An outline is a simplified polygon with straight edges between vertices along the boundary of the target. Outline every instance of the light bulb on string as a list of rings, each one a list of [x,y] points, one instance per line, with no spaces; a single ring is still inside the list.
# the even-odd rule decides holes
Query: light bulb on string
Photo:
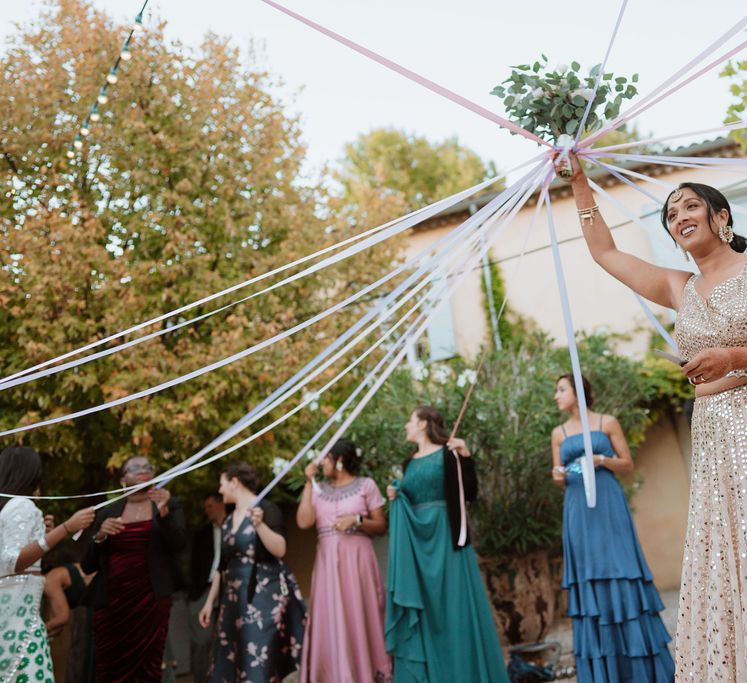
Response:
[[[100,114],[98,110],[98,105],[94,104],[91,110],[90,116],[89,117],[91,122],[98,122],[100,119]]]
[[[118,79],[117,72],[117,68],[115,65],[110,71],[106,78],[106,79],[108,83],[113,85],[117,83]]]
[[[74,148],[78,150],[82,149],[83,143],[80,134],[78,134],[75,139],[73,143]]]
[[[99,94],[97,98],[97,102],[102,105],[105,105],[108,101],[107,90],[106,86],[102,86],[99,92]]]
[[[124,45],[120,54],[120,58],[124,61],[129,61],[132,56],[129,46],[129,37]]]
[[[139,33],[144,31],[142,10],[135,18],[133,26],[134,31]]]
[[[66,154],[69,159],[73,159],[75,156],[75,148],[72,146],[71,146],[66,153]]]
[[[80,131],[81,136],[86,136],[90,134],[90,125],[88,119],[86,119],[82,125]]]

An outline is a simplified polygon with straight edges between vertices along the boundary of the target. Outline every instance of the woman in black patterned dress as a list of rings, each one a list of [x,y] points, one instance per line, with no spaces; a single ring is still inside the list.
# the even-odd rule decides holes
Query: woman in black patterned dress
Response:
[[[281,559],[286,552],[285,529],[282,513],[276,505],[265,500],[255,506],[257,478],[252,468],[243,462],[228,466],[221,476],[219,490],[225,502],[236,506],[223,523],[220,573],[216,572],[209,594],[199,616],[201,625],[208,628],[211,614],[222,584],[217,639],[211,668],[207,680],[211,683],[232,683],[242,681],[254,683],[280,683],[284,677],[298,668],[300,662],[305,616],[305,607],[294,576]]]

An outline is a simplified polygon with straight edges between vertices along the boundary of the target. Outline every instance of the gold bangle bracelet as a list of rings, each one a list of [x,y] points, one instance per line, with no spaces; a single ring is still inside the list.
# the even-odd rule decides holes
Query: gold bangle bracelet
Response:
[[[599,208],[597,204],[593,205],[593,206],[577,210],[578,215],[582,226],[585,225],[587,220],[593,225],[594,218],[599,212]]]

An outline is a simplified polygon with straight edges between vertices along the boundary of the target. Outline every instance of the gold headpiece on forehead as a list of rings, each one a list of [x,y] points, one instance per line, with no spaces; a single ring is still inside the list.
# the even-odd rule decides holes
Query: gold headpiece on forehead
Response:
[[[682,189],[678,187],[674,191],[670,197],[670,201],[675,202],[680,200],[683,194]]]

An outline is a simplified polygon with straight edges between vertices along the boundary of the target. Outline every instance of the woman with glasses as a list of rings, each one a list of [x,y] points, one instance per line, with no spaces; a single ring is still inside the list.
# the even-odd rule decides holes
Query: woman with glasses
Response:
[[[174,555],[185,545],[185,524],[182,508],[166,489],[148,488],[133,493],[126,498],[100,510],[94,525],[94,536],[82,564],[85,573],[99,572],[90,587],[93,598],[97,680],[101,683],[136,681],[140,683],[161,682],[163,655],[168,626],[172,594],[181,580]],[[122,487],[140,484],[152,478],[155,468],[145,457],[137,456],[125,461],[121,473]]]

